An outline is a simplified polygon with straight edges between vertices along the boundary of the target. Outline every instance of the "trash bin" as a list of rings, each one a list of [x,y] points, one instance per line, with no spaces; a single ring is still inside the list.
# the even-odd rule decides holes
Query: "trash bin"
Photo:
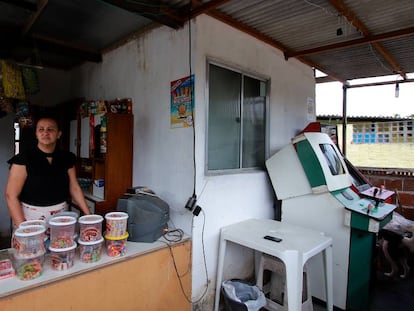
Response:
[[[245,281],[236,279],[233,279],[222,282],[222,288],[221,288],[225,303],[226,311],[257,311],[266,305],[266,299],[264,293],[256,286],[249,283]]]

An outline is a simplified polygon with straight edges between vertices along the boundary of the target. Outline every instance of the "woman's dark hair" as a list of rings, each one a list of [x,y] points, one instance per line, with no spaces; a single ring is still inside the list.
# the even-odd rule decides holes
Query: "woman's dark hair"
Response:
[[[50,119],[56,122],[59,131],[61,128],[60,123],[56,113],[50,112],[44,112],[40,114],[39,114],[36,119],[36,126],[37,128],[37,123],[42,119]]]

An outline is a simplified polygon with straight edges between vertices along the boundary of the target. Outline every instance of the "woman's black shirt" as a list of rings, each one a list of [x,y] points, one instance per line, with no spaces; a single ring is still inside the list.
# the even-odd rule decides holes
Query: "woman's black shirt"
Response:
[[[64,202],[69,198],[69,182],[68,169],[75,165],[76,157],[72,152],[57,150],[51,154],[45,153],[37,148],[16,155],[7,162],[10,164],[26,165],[27,177],[19,197],[22,202],[37,206],[48,206]],[[48,162],[47,157],[52,157],[52,163]]]

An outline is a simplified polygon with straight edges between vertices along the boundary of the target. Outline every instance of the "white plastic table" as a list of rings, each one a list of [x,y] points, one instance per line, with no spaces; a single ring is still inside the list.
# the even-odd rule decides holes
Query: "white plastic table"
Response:
[[[286,223],[268,219],[251,219],[221,228],[218,261],[215,301],[215,311],[219,310],[220,291],[221,287],[225,253],[227,241],[233,242],[248,248],[277,257],[284,262],[286,269],[286,281],[289,311],[301,311],[302,305],[303,268],[308,259],[322,252],[325,275],[327,310],[332,311],[333,307],[332,272],[332,238],[326,236],[321,232],[304,228]],[[267,240],[263,238],[266,234],[283,239],[279,243]]]

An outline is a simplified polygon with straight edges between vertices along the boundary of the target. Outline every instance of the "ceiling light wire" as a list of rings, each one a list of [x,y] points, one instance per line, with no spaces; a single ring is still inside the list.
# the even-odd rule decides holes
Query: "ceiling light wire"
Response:
[[[314,3],[308,0],[302,0],[306,3],[311,6],[321,9],[327,14],[332,16],[336,16],[339,14],[334,14],[336,13],[330,11],[324,7]]]
[[[369,43],[369,48],[371,53],[379,64],[381,65],[381,67],[387,71],[391,72],[393,75],[395,72],[392,68],[387,66],[383,63],[375,52],[371,43]]]

